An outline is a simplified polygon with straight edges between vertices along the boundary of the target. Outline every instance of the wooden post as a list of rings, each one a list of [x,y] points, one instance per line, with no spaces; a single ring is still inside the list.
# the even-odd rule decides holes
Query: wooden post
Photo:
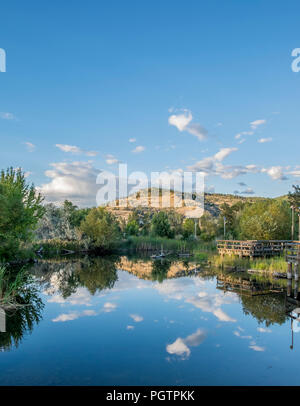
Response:
[[[287,278],[288,280],[292,280],[292,273],[293,267],[291,262],[288,262],[287,273]]]
[[[297,301],[298,297],[298,289],[299,285],[298,280],[295,280],[294,291],[294,299],[296,299]]]
[[[0,333],[5,333],[6,331],[6,313],[4,309],[0,308]]]
[[[295,281],[298,281],[299,277],[299,264],[294,264],[294,275]]]
[[[292,279],[288,279],[287,282],[287,296],[290,297],[292,292]]]
[[[291,235],[292,233],[291,239],[293,242],[294,238],[294,233],[295,217],[295,211],[293,206],[291,207],[292,211],[292,222]]]

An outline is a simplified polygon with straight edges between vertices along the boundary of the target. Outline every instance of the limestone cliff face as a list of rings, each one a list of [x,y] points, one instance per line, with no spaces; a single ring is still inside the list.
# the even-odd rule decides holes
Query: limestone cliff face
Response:
[[[152,188],[153,189],[145,189],[138,192],[125,198],[119,199],[113,202],[109,206],[109,210],[113,211],[114,214],[127,221],[128,218],[131,212],[134,208],[140,207],[153,212],[168,208],[173,209],[178,213],[186,217],[199,217],[198,209],[203,209],[201,201],[201,196],[198,196],[196,202],[191,194],[187,194],[183,200],[182,197],[182,193],[175,191],[169,191]],[[255,197],[244,197],[235,195],[215,194],[210,194],[206,193],[202,196],[204,203],[204,211],[215,217],[219,216],[221,204],[227,203],[230,206],[238,202],[254,202],[263,198]]]
[[[136,276],[141,279],[146,279],[151,280],[152,278],[153,264],[153,260],[141,260],[133,261],[124,256],[125,257],[121,257],[118,267],[120,270],[124,270]],[[191,262],[186,265],[179,261],[174,261],[170,266],[166,274],[166,278],[172,278],[176,277],[180,275],[184,272],[186,273],[195,268],[195,264]]]

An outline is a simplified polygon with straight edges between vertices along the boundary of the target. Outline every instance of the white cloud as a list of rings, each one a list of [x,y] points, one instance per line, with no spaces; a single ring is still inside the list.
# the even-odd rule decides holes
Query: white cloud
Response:
[[[145,149],[145,147],[143,146],[138,146],[133,150],[131,151],[134,153],[140,153],[144,151]]]
[[[126,329],[129,330],[133,330],[135,327],[131,325],[127,325]]]
[[[255,130],[260,126],[266,123],[266,120],[264,119],[258,119],[260,120],[256,120],[250,123],[251,128],[254,130]]]
[[[74,154],[82,154],[93,157],[94,156],[98,155],[98,152],[96,151],[87,151],[80,148],[76,146],[73,146],[65,144],[56,144],[55,146],[61,150],[61,151]]]
[[[16,118],[13,113],[5,112],[0,112],[0,118],[6,120],[12,120],[16,119]]]
[[[188,358],[191,352],[187,345],[185,344],[183,339],[181,338],[177,338],[176,341],[171,344],[167,345],[166,350],[169,354],[175,354],[182,357],[183,358]]]
[[[239,150],[236,148],[221,148],[219,152],[214,155],[214,158],[218,161],[222,161],[229,155],[233,152]]]
[[[75,312],[66,314],[65,313],[60,315],[52,320],[54,322],[62,322],[74,320],[78,318],[79,318],[79,313]]]
[[[227,172],[226,167],[221,164],[222,161],[233,152],[239,150],[236,148],[221,148],[215,155],[210,157],[206,157],[192,165],[188,166],[188,170],[195,171],[202,171],[207,174],[216,175],[220,175],[225,178]],[[227,167],[231,172],[232,167]]]
[[[265,347],[258,346],[254,344],[252,345],[251,345],[248,347],[255,351],[259,352],[263,352],[265,351]]]
[[[137,314],[131,314],[130,317],[136,322],[141,322],[145,319],[143,317]]]
[[[28,151],[30,152],[34,152],[36,148],[36,146],[30,142],[24,142],[24,144],[25,144]]]
[[[130,137],[129,142],[132,143],[136,142],[136,138],[131,138]]]
[[[107,302],[103,305],[103,309],[101,309],[105,312],[110,312],[114,311],[117,307],[117,305],[115,303]]]
[[[219,309],[214,310],[213,313],[220,321],[225,322],[236,322],[236,319],[233,318],[226,314],[223,310],[219,308]]]
[[[271,329],[259,327],[257,329],[258,332],[265,333],[270,333],[273,331]]]
[[[284,173],[284,168],[280,166],[273,166],[269,168],[263,168],[262,171],[263,173],[267,173],[273,180],[287,180],[287,178],[285,174]]]
[[[49,165],[53,168],[46,171],[45,175],[52,180],[48,183],[42,184],[42,186],[37,189],[46,197],[47,202],[59,203],[64,201],[65,199],[69,199],[79,206],[96,206],[96,194],[99,189],[99,185],[96,184],[96,179],[100,171],[93,167],[91,162],[69,162],[71,163],[63,162],[53,163]]]
[[[272,142],[273,139],[270,137],[268,138],[260,138],[258,141],[258,143],[265,143]]]
[[[185,131],[195,136],[200,140],[201,140],[205,139],[207,134],[207,130],[199,124],[197,123],[191,123],[191,122],[193,118],[192,113],[188,110],[183,110],[183,112],[178,114],[174,114],[170,116],[168,120],[169,124],[174,126],[181,132]]]
[[[120,162],[119,160],[112,155],[111,154],[107,154],[109,155],[106,155],[106,162],[108,165],[112,165]]]
[[[196,329],[198,330],[194,333],[190,335],[185,338],[177,338],[173,343],[166,346],[166,351],[170,354],[174,354],[179,356],[183,359],[187,359],[190,355],[191,351],[189,347],[194,346],[194,347],[198,346],[205,340],[206,336],[206,335],[205,331],[201,329]]]
[[[75,320],[81,317],[88,316],[95,316],[98,314],[93,310],[86,310],[80,313],[78,312],[67,313],[64,313],[53,319],[51,320],[54,322],[63,322]]]
[[[191,112],[186,110],[184,113],[180,114],[174,114],[170,116],[168,120],[169,124],[174,126],[181,132],[185,130],[190,122],[191,122],[193,117],[192,116]]]

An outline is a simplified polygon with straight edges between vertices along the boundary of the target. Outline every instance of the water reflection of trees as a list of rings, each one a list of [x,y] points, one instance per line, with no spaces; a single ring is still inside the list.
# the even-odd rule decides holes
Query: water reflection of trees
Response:
[[[0,333],[0,350],[5,351],[10,350],[13,346],[18,347],[24,336],[25,335],[32,332],[35,324],[39,323],[42,318],[42,312],[44,305],[39,296],[37,286],[27,280],[27,283],[16,297],[16,303],[14,306],[10,305],[3,308],[6,318],[6,332]]]
[[[112,289],[117,279],[117,265],[120,257],[115,256],[110,256],[108,257],[86,257],[79,259],[64,261],[47,261],[39,263],[34,267],[33,271],[39,278],[45,290],[50,293],[54,293],[52,284],[55,284],[55,293],[58,293],[65,299],[75,293],[79,287],[86,287],[91,295],[104,289]]]
[[[266,326],[274,324],[283,324],[287,318],[285,310],[285,298],[284,294],[269,294],[265,295],[250,296],[242,295],[240,296],[244,314],[251,315],[258,320],[259,323],[265,322]]]
[[[161,259],[163,260],[157,260],[153,261],[152,268],[151,276],[153,281],[163,282],[163,280],[167,278],[167,274],[171,266],[172,262],[166,259]]]

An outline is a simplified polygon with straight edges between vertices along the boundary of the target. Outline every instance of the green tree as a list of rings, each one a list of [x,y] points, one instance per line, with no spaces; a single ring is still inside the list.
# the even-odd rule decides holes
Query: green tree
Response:
[[[35,191],[34,185],[28,185],[24,174],[21,169],[8,168],[6,171],[2,170],[0,176],[0,256],[7,257],[13,257],[18,251],[21,242],[27,242],[31,240],[33,236],[33,232],[36,227],[39,220],[44,215],[44,208],[42,204],[43,199],[41,195]]]
[[[92,248],[105,251],[110,250],[113,246],[121,237],[120,228],[116,217],[105,208],[103,207],[99,207],[97,208],[93,208],[82,222],[80,226],[80,230],[90,239]]]
[[[296,222],[294,217],[293,231],[295,228],[298,222],[298,231],[299,229],[298,236],[299,241],[300,239],[300,186],[298,185],[293,185],[294,191],[295,192],[289,192],[288,196],[288,200],[290,204],[290,205],[296,214]]]
[[[290,212],[289,205],[286,201],[268,200],[260,201],[246,206],[242,213],[239,224],[240,232],[240,236],[242,239],[273,240],[280,239],[284,240],[289,238],[290,230]]]
[[[132,219],[128,221],[125,229],[125,233],[128,235],[134,236],[138,236],[139,234],[139,225],[137,221],[138,220]]]
[[[231,206],[230,206],[226,203],[225,203],[220,206],[219,229],[219,234],[222,235],[224,234],[224,218],[225,216],[226,226],[226,236],[231,238],[233,239],[237,238],[238,234],[238,230],[239,220],[243,209],[245,205],[245,203],[241,202],[239,202],[235,204]]]
[[[183,237],[186,239],[193,237],[195,233],[195,220],[190,218],[188,218],[184,220],[183,227]],[[201,231],[200,230],[199,223],[197,220],[196,229],[196,235],[200,235]]]
[[[152,224],[151,229],[152,227],[152,233],[156,236],[161,237],[165,237],[170,238],[174,237],[174,233],[171,229],[171,226],[168,217],[167,213],[163,211],[160,211],[153,216],[152,220]]]
[[[173,231],[174,235],[179,235],[183,233],[183,228],[182,230],[184,218],[185,217],[181,214],[176,212],[176,211],[172,209],[167,211],[167,214],[171,229]]]
[[[216,237],[218,228],[217,224],[217,220],[213,218],[213,216],[209,213],[204,213],[200,220],[201,238],[204,241],[210,241],[214,239]]]

